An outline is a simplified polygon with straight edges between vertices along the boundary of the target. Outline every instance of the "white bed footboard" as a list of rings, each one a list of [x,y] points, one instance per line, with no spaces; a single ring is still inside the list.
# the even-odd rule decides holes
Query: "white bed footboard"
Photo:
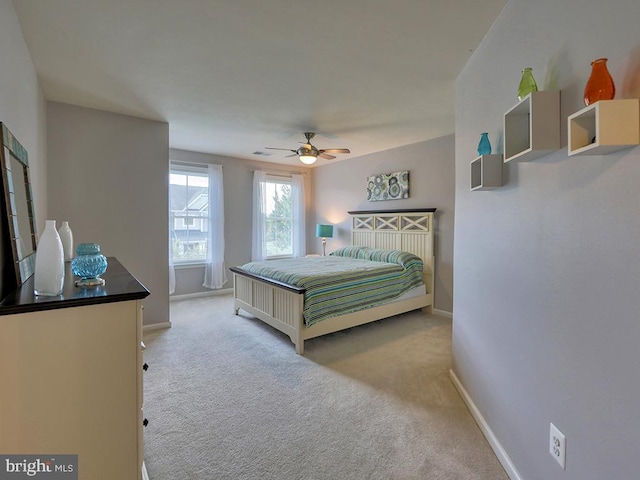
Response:
[[[304,289],[295,289],[287,288],[281,285],[266,282],[243,274],[238,269],[230,268],[234,274],[234,308],[236,316],[240,308],[255,316],[273,327],[289,336],[296,347],[296,353],[303,354],[303,342],[302,333],[304,326],[303,312],[304,296]]]
[[[392,302],[351,313],[326,319],[309,327],[304,324],[303,313],[304,301],[304,290],[297,292],[277,284],[271,284],[264,280],[254,277],[239,269],[231,268],[234,275],[234,307],[236,316],[242,309],[290,337],[296,348],[298,354],[304,354],[304,341],[309,339],[361,325],[402,313],[422,308],[427,309],[433,308],[433,294],[421,295],[398,301]]]

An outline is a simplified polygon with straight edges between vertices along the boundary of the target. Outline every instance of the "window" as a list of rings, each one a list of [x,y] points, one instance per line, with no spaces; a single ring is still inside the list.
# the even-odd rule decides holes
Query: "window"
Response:
[[[265,232],[266,252],[267,258],[283,256],[292,256],[293,252],[293,239],[292,235],[293,229],[291,180],[269,180],[265,182],[266,203],[265,220]]]
[[[254,184],[252,232],[252,261],[281,257],[299,257],[305,255],[305,207],[304,180],[301,174],[282,175],[268,174],[261,171],[254,171]]]
[[[169,186],[171,253],[174,264],[196,262],[205,262],[207,258],[207,252],[209,216],[209,205],[208,196],[209,180],[206,164],[202,167],[182,165],[172,162],[170,168],[170,179]]]

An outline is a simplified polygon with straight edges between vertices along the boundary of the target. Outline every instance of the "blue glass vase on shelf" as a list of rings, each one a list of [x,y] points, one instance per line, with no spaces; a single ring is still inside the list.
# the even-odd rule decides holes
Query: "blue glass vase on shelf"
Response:
[[[75,282],[75,286],[91,286],[104,285],[105,281],[100,276],[105,273],[107,266],[107,260],[105,256],[100,253],[100,245],[93,243],[84,243],[77,246],[77,256],[72,259],[71,265],[72,273],[81,278]]]
[[[482,156],[483,155],[487,155],[491,154],[491,145],[488,137],[488,133],[487,132],[483,132],[482,134],[481,132],[481,137],[479,142],[477,152],[478,150],[478,155]]]

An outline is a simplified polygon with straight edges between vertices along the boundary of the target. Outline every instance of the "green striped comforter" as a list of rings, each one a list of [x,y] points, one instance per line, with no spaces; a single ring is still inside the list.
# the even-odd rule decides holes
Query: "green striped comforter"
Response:
[[[312,257],[251,262],[241,266],[245,271],[305,289],[303,313],[306,325],[310,326],[324,319],[376,306],[398,297],[413,288],[423,283],[422,273],[423,263],[420,258],[407,252],[373,249],[362,247],[345,247],[326,257]]]

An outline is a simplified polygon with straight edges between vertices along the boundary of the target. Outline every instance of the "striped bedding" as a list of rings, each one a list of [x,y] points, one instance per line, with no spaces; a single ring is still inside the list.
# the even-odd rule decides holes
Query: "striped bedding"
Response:
[[[394,250],[373,249],[365,247],[344,247],[325,257],[312,257],[251,262],[241,266],[245,271],[305,289],[303,314],[306,326],[310,326],[322,320],[344,314],[376,306],[397,298],[409,290],[423,283],[423,261],[411,253]]]

